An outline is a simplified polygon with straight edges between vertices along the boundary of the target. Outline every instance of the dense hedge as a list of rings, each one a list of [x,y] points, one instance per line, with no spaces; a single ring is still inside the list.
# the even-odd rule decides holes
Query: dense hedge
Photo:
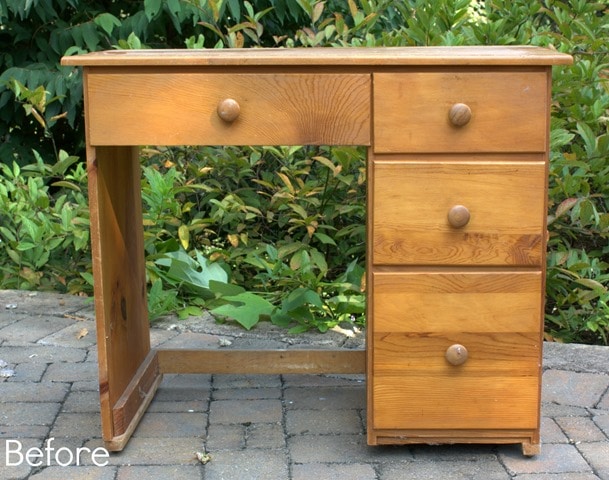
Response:
[[[542,45],[575,55],[575,65],[555,68],[552,115],[548,276],[546,321],[548,339],[608,344],[609,328],[609,278],[607,273],[609,221],[609,77],[609,12],[606,2],[537,0],[409,0],[399,1],[377,0],[254,0],[246,3],[235,0],[0,0],[0,287],[50,289],[81,293],[91,293],[86,177],[81,161],[83,154],[82,88],[80,70],[58,66],[60,56],[110,48],[190,48],[514,44]],[[150,282],[150,305],[153,316],[174,310],[186,315],[204,307],[231,316],[248,328],[265,316],[296,331],[316,328],[322,331],[340,322],[363,322],[364,295],[362,281],[364,260],[365,178],[363,150],[348,148],[187,148],[165,149],[150,147],[141,151],[145,161],[143,184],[145,212],[147,265]]]

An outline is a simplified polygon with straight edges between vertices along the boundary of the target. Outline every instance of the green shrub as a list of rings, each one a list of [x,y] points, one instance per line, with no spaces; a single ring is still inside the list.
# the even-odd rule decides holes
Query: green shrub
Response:
[[[324,331],[341,322],[363,321],[364,297],[362,290],[363,263],[365,254],[365,167],[362,150],[350,147],[261,147],[233,148],[175,149],[158,153],[149,158],[144,170],[145,238],[151,274],[172,289],[179,289],[185,295],[206,299],[208,308],[223,304],[216,313],[230,314],[249,328],[264,314],[274,322],[287,326],[292,322],[293,332],[314,328]],[[180,253],[188,249],[202,252],[223,268],[210,278],[203,276],[209,269],[199,255],[189,261]],[[224,283],[229,279],[243,288],[226,290]]]
[[[541,0],[326,0],[252,0],[248,2],[209,0],[113,0],[0,0],[0,145],[2,212],[0,252],[1,286],[89,291],[89,272],[83,168],[61,162],[69,155],[83,156],[82,94],[80,70],[57,66],[61,55],[111,48],[331,47],[502,44],[526,44],[547,46],[575,55],[575,65],[554,68],[549,196],[549,239],[546,319],[548,339],[609,344],[608,237],[609,114],[609,14],[606,2]],[[363,322],[364,208],[364,151],[350,148],[206,148],[150,149],[143,150],[146,265],[150,280],[150,306],[153,317],[171,309],[186,315],[208,308],[227,314],[251,328],[251,318],[269,318],[296,331],[312,328],[324,330],[342,321]],[[57,183],[62,175],[73,175],[70,184]]]
[[[86,173],[81,163],[73,165],[78,159],[60,151],[58,163],[46,165],[35,151],[37,163],[27,166],[0,164],[2,179],[0,183],[0,288],[56,290],[73,293],[90,293],[89,215],[86,196]]]

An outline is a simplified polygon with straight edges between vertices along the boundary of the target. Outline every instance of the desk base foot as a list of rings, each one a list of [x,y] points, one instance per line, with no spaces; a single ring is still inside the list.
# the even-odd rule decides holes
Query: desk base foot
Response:
[[[112,409],[114,436],[108,439],[104,438],[105,446],[109,451],[119,451],[123,450],[154,397],[163,377],[160,371],[158,357],[156,351],[151,351],[138,370],[123,394]]]

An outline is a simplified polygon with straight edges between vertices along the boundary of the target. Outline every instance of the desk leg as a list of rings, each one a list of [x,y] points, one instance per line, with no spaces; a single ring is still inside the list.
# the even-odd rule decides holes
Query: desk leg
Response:
[[[142,222],[140,171],[137,147],[89,147],[87,153],[91,222],[91,231],[98,351],[100,395],[103,439],[110,450],[122,450],[152,398],[161,379],[156,354],[150,348]]]

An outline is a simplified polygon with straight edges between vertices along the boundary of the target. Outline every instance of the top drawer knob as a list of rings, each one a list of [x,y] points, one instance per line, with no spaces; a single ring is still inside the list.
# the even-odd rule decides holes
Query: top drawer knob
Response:
[[[470,108],[468,105],[461,103],[455,103],[451,108],[449,112],[449,117],[450,121],[454,126],[459,127],[465,126],[471,119],[472,113]]]
[[[217,112],[219,117],[223,120],[229,123],[235,121],[238,117],[240,113],[240,107],[237,101],[231,98],[227,98],[220,101],[217,107]]]
[[[448,221],[450,225],[454,228],[461,228],[468,224],[470,217],[470,213],[467,207],[460,205],[455,205],[448,211]]]

